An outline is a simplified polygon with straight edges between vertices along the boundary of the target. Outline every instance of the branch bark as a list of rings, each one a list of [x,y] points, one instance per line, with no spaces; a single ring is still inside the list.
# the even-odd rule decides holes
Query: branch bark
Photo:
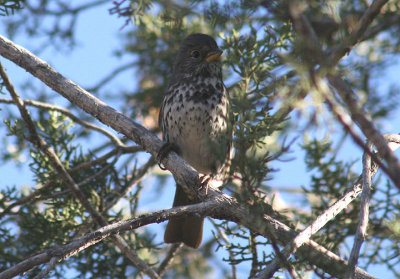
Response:
[[[355,95],[351,88],[344,81],[340,76],[328,74],[327,77],[330,83],[336,90],[346,104],[349,109],[351,114],[351,118],[356,122],[364,134],[376,147],[378,151],[380,157],[386,161],[388,166],[387,173],[395,185],[400,189],[400,176],[398,175],[400,172],[400,164],[398,159],[393,153],[390,149],[385,139],[377,129],[373,122],[367,117],[368,114],[362,109],[357,101],[354,96]]]
[[[362,202],[361,203],[360,218],[352,250],[351,250],[349,262],[349,269],[345,277],[351,279],[354,277],[354,270],[358,261],[361,246],[365,239],[367,235],[367,230],[369,215],[369,211],[370,197],[372,176],[371,171],[371,158],[365,151],[363,158],[363,175],[362,173],[363,181],[363,189],[361,198]],[[373,146],[371,143],[367,143],[368,148],[371,152]]]

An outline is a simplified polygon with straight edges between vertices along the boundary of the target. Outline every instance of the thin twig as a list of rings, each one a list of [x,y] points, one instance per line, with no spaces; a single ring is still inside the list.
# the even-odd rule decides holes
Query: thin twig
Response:
[[[78,165],[78,166],[73,167],[68,171],[73,172],[85,169],[95,165],[100,164],[106,162],[106,160],[116,155],[120,152],[123,154],[131,153],[135,153],[139,151],[143,151],[143,148],[139,146],[128,146],[124,147],[117,147],[102,156],[91,161],[84,162]]]
[[[119,153],[117,153],[117,154],[112,162],[108,164],[104,167],[94,174],[86,178],[77,184],[79,187],[80,188],[93,180],[97,177],[101,175],[110,168],[116,163],[118,159],[121,154],[121,149]],[[67,189],[63,191],[54,192],[53,194],[41,197],[43,198],[41,199],[48,199],[64,195],[71,192],[71,190],[69,189]]]
[[[76,116],[69,110],[65,108],[59,106],[46,103],[28,99],[23,101],[25,105],[27,105],[51,111],[57,111],[70,118],[70,119],[86,128],[99,132],[110,138],[113,143],[117,146],[122,147],[127,147],[119,138],[109,131],[98,126],[83,120]],[[15,104],[14,100],[8,99],[0,98],[0,103]]]
[[[128,69],[133,68],[136,64],[136,62],[131,62],[120,66],[112,71],[112,72],[105,77],[97,83],[97,85],[85,89],[90,92],[95,92],[97,91],[103,86],[109,82],[113,79],[120,73]]]
[[[341,106],[336,102],[331,97],[327,89],[325,91],[321,85],[315,86],[318,88],[320,93],[324,94],[324,98],[330,109],[334,114],[334,115],[342,125],[357,145],[362,148],[363,152],[367,153],[373,160],[383,171],[389,175],[390,171],[378,156],[367,148],[364,142],[354,129],[352,127],[352,123],[347,120],[351,118],[342,106]],[[326,88],[328,87],[323,87]]]
[[[305,243],[310,240],[310,237],[321,229],[325,224],[331,220],[351,203],[358,195],[361,191],[361,186],[359,182],[362,178],[359,178],[351,190],[346,193],[320,215],[305,229],[299,233],[297,235],[292,241],[287,244],[281,252],[286,259],[300,247]],[[256,278],[269,278],[280,268],[281,264],[281,259],[277,257],[261,272],[260,272]]]
[[[354,278],[355,276],[354,272],[358,259],[362,243],[363,243],[367,235],[367,230],[368,222],[370,194],[372,175],[373,172],[376,171],[376,166],[371,161],[371,157],[366,153],[364,153],[363,160],[363,190],[361,198],[361,202],[360,219],[357,230],[352,250],[350,255],[349,262],[348,271],[344,278]],[[393,151],[400,147],[400,135],[390,134],[384,134],[383,136],[388,143],[392,151]],[[372,143],[368,141],[367,145],[370,150],[372,149]]]
[[[361,40],[366,30],[369,26],[373,20],[379,13],[381,9],[389,0],[375,0],[368,8],[359,21],[355,27],[353,32],[338,45],[332,52],[329,58],[329,62],[332,66],[337,64],[343,56],[350,52],[351,48]]]
[[[149,266],[146,262],[141,259],[130,246],[125,240],[123,237],[117,234],[111,237],[116,245],[121,251],[139,270],[147,275],[151,278],[156,279],[161,279],[161,277],[157,274],[155,270]]]
[[[294,272],[293,268],[288,259],[290,255],[289,253],[285,253],[285,250],[281,251],[280,250],[278,245],[278,241],[275,235],[270,231],[269,231],[268,236],[270,239],[272,247],[276,254],[276,256],[273,261],[269,264],[260,272],[254,276],[250,277],[253,278],[257,279],[264,278],[272,278],[275,272],[282,266],[286,268],[290,275],[292,279],[297,279],[298,277]],[[268,227],[267,230],[269,230],[270,229]],[[286,245],[290,245],[290,242],[289,244]]]
[[[362,176],[363,178],[362,187],[363,189],[361,197],[361,203],[360,218],[352,250],[350,255],[349,262],[348,271],[344,278],[352,279],[354,276],[354,271],[357,264],[362,243],[363,243],[366,237],[368,224],[369,212],[370,197],[371,183],[372,176],[371,175],[371,157],[366,153],[364,153],[363,160],[363,172]],[[373,146],[369,141],[367,144],[367,148],[372,151]]]
[[[183,246],[183,243],[176,243],[171,245],[166,256],[157,269],[158,270],[156,270],[160,277],[162,277],[167,269],[172,263],[175,256]]]
[[[153,167],[156,163],[153,157],[151,157],[142,167],[138,169],[132,177],[131,181],[129,181],[128,186],[124,187],[125,188],[121,191],[120,191],[119,195],[112,200],[108,202],[107,201],[106,208],[107,210],[113,207],[120,199],[124,197],[131,191],[134,186],[141,182],[152,169]]]
[[[216,223],[212,218],[208,218],[208,220],[212,223],[214,227],[217,231],[219,235],[219,236],[225,243],[227,247],[231,246],[231,243],[228,237],[222,229]],[[237,273],[236,266],[235,264],[231,264],[232,274],[232,279],[237,279]],[[231,249],[227,249],[229,254],[229,260],[234,260],[235,258],[233,251]]]
[[[257,233],[256,235],[254,232],[250,232],[249,243],[249,248],[252,255],[251,266],[250,272],[249,275],[250,278],[257,274],[259,266],[257,249],[256,242]]]
[[[36,275],[33,279],[41,279],[46,277],[55,267],[58,262],[59,262],[60,258],[58,257],[52,257],[49,261],[44,269]]]

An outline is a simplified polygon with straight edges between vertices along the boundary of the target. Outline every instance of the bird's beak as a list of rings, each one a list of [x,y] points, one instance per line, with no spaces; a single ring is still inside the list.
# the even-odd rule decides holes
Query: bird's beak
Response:
[[[205,59],[208,63],[218,60],[221,55],[222,55],[223,51],[219,50],[215,50],[217,51],[212,51],[208,53],[206,59]]]

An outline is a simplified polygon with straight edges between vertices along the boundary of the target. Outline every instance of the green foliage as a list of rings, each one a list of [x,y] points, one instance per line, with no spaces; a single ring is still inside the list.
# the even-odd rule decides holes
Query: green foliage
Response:
[[[304,189],[308,196],[312,214],[308,215],[302,215],[301,220],[307,219],[312,221],[326,209],[335,201],[340,198],[357,179],[357,175],[352,171],[353,163],[344,163],[337,158],[336,151],[332,146],[332,142],[326,139],[321,141],[312,140],[305,143],[301,146],[306,152],[306,160],[307,168],[312,172],[310,188]],[[383,245],[386,253],[396,254],[398,243],[398,215],[397,213],[400,200],[397,198],[399,191],[388,184],[384,185],[375,183],[372,190],[369,221],[368,242],[365,254],[360,257],[365,260],[365,267],[377,260],[377,262],[383,263],[381,256]],[[313,239],[322,244],[327,248],[339,254],[345,255],[349,253],[347,243],[354,236],[358,223],[353,221],[359,219],[360,200],[354,200],[347,209],[339,214],[320,231]],[[395,273],[397,272],[394,267],[397,260],[391,259],[387,266]],[[373,260],[374,257],[378,257],[377,259]]]
[[[306,156],[305,160],[308,170],[312,172],[310,186],[305,191],[309,197],[309,204],[311,207],[311,214],[307,216],[302,216],[302,221],[305,218],[311,221],[317,217],[335,201],[341,197],[353,184],[356,180],[358,176],[351,169],[354,163],[344,163],[337,159],[331,142],[327,139],[320,141],[314,139],[303,144],[302,147],[306,152]],[[329,249],[337,253],[348,236],[354,235],[357,227],[357,223],[351,220],[358,220],[360,204],[359,199],[352,202],[350,207],[339,214],[321,230],[321,232],[315,239]]]
[[[36,190],[36,197],[32,197],[32,191],[17,193],[16,187],[2,191],[2,196],[7,197],[0,205],[3,210],[9,205],[28,198],[28,202],[19,207],[15,208],[18,218],[3,218],[3,225],[7,227],[18,227],[19,232],[10,229],[9,237],[4,237],[4,245],[8,245],[14,249],[2,249],[2,258],[7,259],[14,258],[12,262],[2,265],[5,268],[20,261],[26,256],[44,249],[67,243],[71,238],[78,237],[96,227],[80,202],[70,191],[62,178],[58,176],[47,156],[32,149],[30,168],[38,185],[42,185],[41,189]],[[74,145],[75,136],[72,131],[73,125],[64,115],[57,112],[50,112],[42,115],[42,119],[36,124],[39,129],[41,137],[46,140],[47,144],[53,148],[67,169],[71,169],[72,178],[78,182],[84,181],[91,177],[89,182],[82,184],[81,189],[90,203],[101,211],[110,222],[118,220],[122,217],[121,211],[112,213],[104,210],[111,205],[106,202],[118,198],[119,178],[111,164],[103,162],[86,167],[79,168],[84,163],[95,159],[91,153],[84,155],[78,146]],[[10,134],[20,137],[26,138],[25,126],[19,122],[14,125],[9,125]],[[92,269],[94,275],[99,261],[95,263],[84,255],[81,255]],[[35,271],[30,275],[34,276]]]
[[[278,41],[278,32],[273,32],[274,30],[263,29],[259,31],[251,27],[249,34],[240,37],[237,31],[233,30],[231,35],[225,35],[225,44],[223,47],[227,52],[227,56],[234,72],[241,78],[230,91],[235,124],[234,128],[236,156],[233,162],[232,172],[237,171],[244,176],[242,178],[244,188],[254,189],[260,186],[268,172],[266,165],[270,151],[265,142],[266,138],[274,131],[279,130],[282,120],[279,121],[269,114],[272,108],[271,103],[271,98],[274,93],[273,89],[274,78],[270,74],[270,70],[278,66],[279,62],[276,56],[276,51],[280,50],[282,46]]]

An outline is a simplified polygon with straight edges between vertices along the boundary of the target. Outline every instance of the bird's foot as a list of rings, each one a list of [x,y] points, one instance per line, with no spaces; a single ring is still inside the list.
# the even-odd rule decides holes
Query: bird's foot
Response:
[[[200,182],[199,189],[200,190],[201,190],[205,189],[205,194],[207,195],[209,183],[212,178],[210,175],[208,175],[200,174],[199,177]]]
[[[179,154],[179,147],[172,143],[168,142],[167,142],[163,144],[158,153],[156,158],[158,162],[160,169],[165,170],[167,169],[162,165],[162,160],[166,158],[171,151],[173,151],[178,154]]]

